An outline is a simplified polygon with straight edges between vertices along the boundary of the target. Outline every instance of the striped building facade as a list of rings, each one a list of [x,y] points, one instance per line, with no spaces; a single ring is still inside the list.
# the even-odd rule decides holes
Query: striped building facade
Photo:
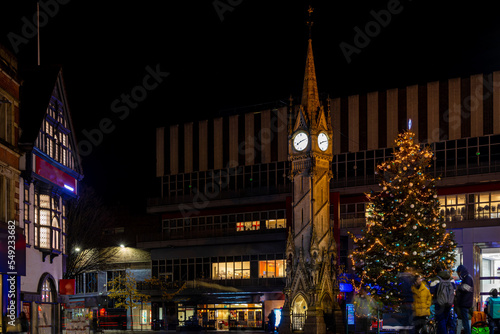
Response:
[[[475,277],[475,302],[480,306],[491,286],[500,283],[496,270],[500,265],[500,201],[500,72],[495,72],[331,99],[322,103],[330,105],[333,134],[333,177],[330,183],[331,224],[337,241],[341,264],[346,262],[352,243],[347,237],[347,230],[357,233],[365,224],[366,192],[378,189],[374,171],[379,163],[391,158],[393,142],[398,133],[406,129],[410,118],[418,142],[431,146],[435,154],[431,168],[433,174],[442,178],[439,185],[439,197],[448,228],[454,231],[458,244],[457,261],[466,265]],[[147,212],[161,215],[162,224],[159,229],[143,237],[138,246],[152,250],[153,273],[161,274],[162,262],[177,258],[182,262],[183,251],[181,240],[189,240],[191,257],[201,257],[204,251],[212,252],[210,260],[201,260],[202,276],[199,271],[183,276],[181,269],[172,279],[207,277],[221,283],[214,275],[214,263],[229,263],[228,250],[238,256],[281,260],[285,251],[286,229],[292,222],[292,193],[288,155],[288,127],[293,123],[291,107],[281,104],[257,111],[234,113],[215,118],[159,128],[156,132],[156,175],[161,181],[161,198],[150,199]],[[272,286],[264,300],[260,312],[267,315],[269,309],[280,305],[285,277],[274,278],[271,284],[253,273],[258,269],[251,269],[251,283],[247,283],[248,295],[254,302],[259,299],[249,292],[261,285]],[[247,231],[244,238],[239,227],[248,219],[260,222],[260,230]],[[286,223],[274,230],[264,228],[271,216]],[[225,278],[222,285],[234,286],[242,283]],[[209,246],[202,237],[215,237]],[[162,275],[170,277],[166,268]]]
[[[398,133],[407,128],[409,119],[412,119],[412,127],[418,142],[425,143],[495,134],[500,134],[500,71],[488,74],[481,74],[412,86],[331,99],[334,154],[363,151],[391,147]],[[254,113],[229,116],[161,128],[157,129],[156,144],[157,154],[156,177],[167,175],[224,169],[229,167],[246,166],[287,160],[287,142],[288,106]]]

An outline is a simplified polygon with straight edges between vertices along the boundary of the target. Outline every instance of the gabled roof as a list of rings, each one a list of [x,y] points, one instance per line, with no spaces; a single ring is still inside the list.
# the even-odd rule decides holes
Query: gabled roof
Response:
[[[21,144],[33,145],[38,135],[49,104],[52,93],[56,84],[57,78],[61,70],[61,67],[40,67],[35,69],[24,71],[21,73],[23,81],[20,91],[20,121],[21,133],[19,142]]]
[[[65,88],[61,66],[40,66],[32,69],[22,71],[21,76],[23,83],[20,88],[20,121],[21,133],[19,141],[19,145],[26,148],[33,147],[38,136],[52,96],[56,96],[63,104],[68,123],[69,130],[71,131],[70,140],[71,149],[74,153],[75,157],[75,171],[83,175],[77,144],[66,96]]]

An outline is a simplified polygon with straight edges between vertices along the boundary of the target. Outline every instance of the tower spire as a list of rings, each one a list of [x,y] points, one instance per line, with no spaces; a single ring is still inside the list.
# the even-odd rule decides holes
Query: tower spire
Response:
[[[313,23],[311,20],[311,16],[314,9],[310,5],[308,10],[309,16],[309,20],[307,24],[309,28],[309,34],[307,55],[306,64],[303,87],[302,97],[301,104],[305,108],[306,112],[310,115],[315,112],[320,105],[319,101],[319,97],[315,69],[312,45],[311,31]]]

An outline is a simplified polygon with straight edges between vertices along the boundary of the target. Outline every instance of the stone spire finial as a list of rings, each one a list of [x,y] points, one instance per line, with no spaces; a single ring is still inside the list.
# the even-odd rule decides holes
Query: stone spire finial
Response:
[[[311,30],[313,22],[310,20],[313,9],[311,6],[308,10],[309,14],[309,20],[307,24],[309,28],[309,35],[307,55],[306,64],[303,87],[302,97],[301,104],[305,109],[307,114],[311,115],[316,112],[317,108],[320,106],[315,67],[312,47]]]

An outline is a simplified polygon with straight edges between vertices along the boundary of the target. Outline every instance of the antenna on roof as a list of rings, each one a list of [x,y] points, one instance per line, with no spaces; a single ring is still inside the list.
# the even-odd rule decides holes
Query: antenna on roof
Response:
[[[40,65],[40,18],[39,5],[39,1],[37,1],[37,63],[39,67]]]

